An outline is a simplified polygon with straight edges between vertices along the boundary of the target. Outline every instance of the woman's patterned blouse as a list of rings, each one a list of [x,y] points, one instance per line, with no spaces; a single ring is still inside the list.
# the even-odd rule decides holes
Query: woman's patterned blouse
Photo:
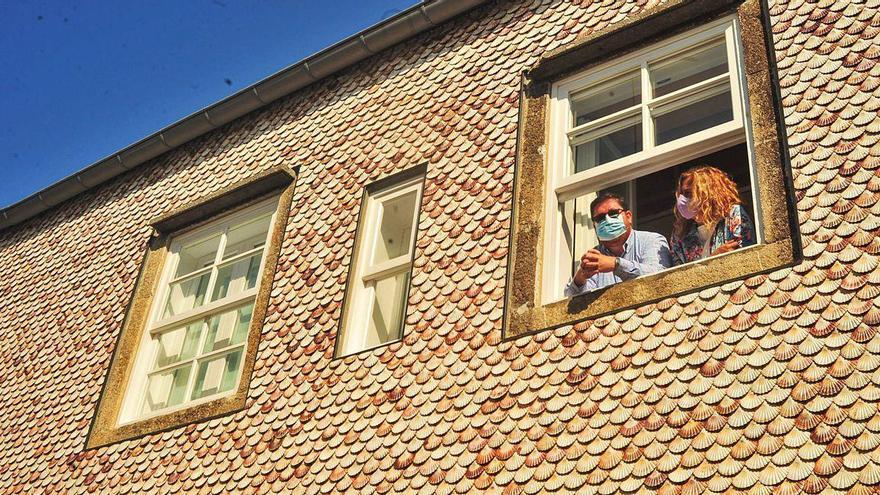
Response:
[[[685,235],[681,239],[673,233],[670,244],[673,265],[679,265],[707,257],[721,245],[730,240],[741,237],[740,247],[750,246],[756,243],[754,227],[751,218],[741,205],[734,205],[727,217],[718,222],[711,239],[709,253],[703,254],[703,243],[699,238],[697,222],[691,220]]]

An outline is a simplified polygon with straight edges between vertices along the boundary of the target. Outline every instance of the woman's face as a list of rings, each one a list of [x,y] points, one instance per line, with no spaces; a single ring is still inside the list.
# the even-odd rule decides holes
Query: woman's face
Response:
[[[693,199],[692,194],[692,178],[689,176],[684,176],[680,182],[679,189],[679,193],[689,199]]]
[[[695,201],[693,193],[693,183],[692,176],[684,175],[680,181],[677,193],[689,200],[689,209],[694,212],[694,216],[690,217],[683,213],[684,218],[693,218],[697,223],[701,224],[703,219],[700,218],[700,213],[697,207],[697,201]]]

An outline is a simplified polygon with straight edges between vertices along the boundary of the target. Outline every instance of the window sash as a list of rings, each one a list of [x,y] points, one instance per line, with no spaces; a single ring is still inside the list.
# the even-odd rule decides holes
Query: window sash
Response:
[[[560,155],[552,161],[556,180],[551,180],[553,197],[560,203],[588,193],[601,185],[636,178],[663,168],[657,168],[655,163],[674,159],[680,162],[706,151],[706,146],[698,141],[708,140],[727,142],[744,139],[744,125],[738,67],[738,54],[733,20],[727,18],[711,24],[696,33],[691,32],[624,58],[598,67],[586,75],[581,75],[555,84],[552,111],[555,115],[553,135],[557,137],[552,144]],[[654,97],[649,66],[674,60],[678,56],[723,39],[726,48],[728,71],[704,80],[659,97]],[[732,100],[733,120],[660,145],[655,144],[655,118],[667,113],[724,92],[729,85]],[[641,103],[573,128],[572,95],[632,74],[635,69],[641,72]],[[642,150],[633,154],[578,173],[567,173],[573,160],[573,147],[590,140],[637,123],[631,119],[641,113],[642,137]],[[681,155],[669,152],[674,149],[681,149]],[[605,173],[615,177],[602,180]],[[625,168],[628,178],[619,175]]]

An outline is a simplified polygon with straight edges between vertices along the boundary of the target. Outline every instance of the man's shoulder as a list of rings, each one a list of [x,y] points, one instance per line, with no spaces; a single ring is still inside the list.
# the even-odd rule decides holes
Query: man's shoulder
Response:
[[[635,230],[634,228],[633,232],[636,236],[642,239],[650,241],[657,241],[668,242],[665,236],[661,234],[655,232],[647,231]]]

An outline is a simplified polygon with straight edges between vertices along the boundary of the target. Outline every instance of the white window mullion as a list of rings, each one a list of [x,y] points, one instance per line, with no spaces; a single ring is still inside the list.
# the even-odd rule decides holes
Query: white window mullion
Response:
[[[202,358],[203,351],[207,338],[208,332],[209,334],[208,322],[212,316],[207,316],[202,323],[202,330],[199,341],[191,367],[191,370],[186,390],[186,400],[191,400],[194,390],[193,390],[198,372],[199,366],[199,362]]]
[[[647,60],[643,59],[640,66],[642,99],[642,150],[647,151],[653,149],[654,145],[654,129],[653,118],[651,114],[651,103],[653,100],[653,89]]]
[[[589,122],[585,123],[573,128],[567,132],[568,137],[573,140],[583,135],[588,132],[597,130],[604,131],[615,123],[622,121],[627,121],[629,117],[638,116],[641,110],[639,106],[633,106]]]
[[[199,319],[207,314],[214,314],[240,305],[246,300],[255,297],[258,288],[254,287],[246,291],[219,300],[170,318],[158,322],[148,331],[152,334],[157,334],[170,329],[190,323]]]
[[[364,270],[366,272],[361,276],[365,282],[381,278],[384,278],[389,275],[399,272],[411,264],[411,253],[407,253],[398,257],[370,267]]]
[[[653,100],[650,105],[654,111],[652,115],[657,116],[663,113],[684,107],[730,90],[730,83],[731,73],[728,72],[699,82],[693,85],[662,96]],[[658,110],[662,108],[662,112]]]
[[[227,236],[230,226],[226,225],[221,236],[211,273],[206,290],[205,303],[212,302],[213,290],[217,280],[218,274],[218,266],[223,257],[225,251],[227,240]]]
[[[593,169],[586,170],[559,180],[555,190],[556,199],[560,202],[565,202],[587,193],[667,168],[674,163],[680,163],[704,154],[731,146],[744,140],[742,125],[734,122],[728,123],[704,130],[691,136],[657,146],[649,153],[637,153]]]
[[[371,318],[376,296],[375,297],[376,288],[374,283],[364,282],[363,287],[362,307],[364,319],[364,327],[369,325],[368,320]],[[360,333],[357,348],[349,348],[349,352],[355,352],[359,349],[366,349],[368,346],[367,342],[369,335],[365,328],[358,333]]]

